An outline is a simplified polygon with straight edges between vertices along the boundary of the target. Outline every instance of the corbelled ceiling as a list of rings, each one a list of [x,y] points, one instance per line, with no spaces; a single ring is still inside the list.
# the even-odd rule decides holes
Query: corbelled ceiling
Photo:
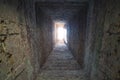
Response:
[[[38,10],[41,10],[46,14],[50,16],[52,16],[50,17],[54,20],[67,20],[72,17],[79,12],[81,12],[79,11],[83,8],[86,8],[87,4],[87,0],[60,0],[62,1],[54,0],[46,0],[40,1],[38,0],[38,2],[36,2],[36,8],[37,6]]]

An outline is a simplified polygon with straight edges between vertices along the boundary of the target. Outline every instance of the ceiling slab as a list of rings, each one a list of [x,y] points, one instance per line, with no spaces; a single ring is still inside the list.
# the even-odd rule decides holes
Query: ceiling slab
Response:
[[[86,2],[74,2],[76,1],[72,2],[74,1],[64,2],[49,2],[51,1],[41,2],[42,1],[38,2],[34,5],[36,5],[36,8],[39,8],[36,10],[40,10],[41,12],[41,10],[46,14],[50,16],[51,16],[52,19],[57,20],[68,20],[69,19],[79,12],[80,12],[81,9],[86,7],[88,3]]]

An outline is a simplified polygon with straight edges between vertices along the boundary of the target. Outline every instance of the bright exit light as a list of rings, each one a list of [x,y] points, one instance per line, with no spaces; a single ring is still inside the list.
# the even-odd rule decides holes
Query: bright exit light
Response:
[[[67,36],[66,38],[67,32],[67,31],[65,27],[65,23],[63,22],[55,22],[55,42],[58,43],[60,42],[61,43],[67,42]]]
[[[58,36],[58,40],[64,40],[65,38],[65,29],[63,27],[59,27],[57,32]]]

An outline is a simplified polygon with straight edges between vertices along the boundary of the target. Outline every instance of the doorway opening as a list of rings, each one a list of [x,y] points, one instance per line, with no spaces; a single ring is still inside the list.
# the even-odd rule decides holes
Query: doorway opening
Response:
[[[55,21],[54,24],[54,43],[57,44],[63,44],[67,43],[67,30],[66,23],[61,21]]]

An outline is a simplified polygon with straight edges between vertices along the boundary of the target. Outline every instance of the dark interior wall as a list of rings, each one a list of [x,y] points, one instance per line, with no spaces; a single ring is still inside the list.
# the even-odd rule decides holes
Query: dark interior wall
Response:
[[[85,42],[86,28],[86,22],[87,16],[86,18],[87,14],[87,7],[86,7],[82,9],[81,9],[78,14],[77,14],[71,18],[68,22],[68,46],[71,51],[72,52],[74,56],[80,64],[83,68],[83,64],[84,60],[83,62],[84,58],[84,48]]]
[[[39,54],[40,56],[40,66],[42,66],[45,62],[48,56],[52,50],[53,48],[53,30],[52,32],[53,28],[53,22],[50,16],[46,15],[40,8],[40,7],[36,5],[36,14],[37,28],[39,30],[40,36],[39,35],[40,40],[40,44],[39,45],[41,46],[39,46],[41,53]]]
[[[89,1],[89,5],[87,17],[87,24],[86,28],[87,26],[86,31],[86,36],[85,51],[85,56],[84,61],[85,69],[85,73],[88,79],[86,80],[90,80],[91,71],[93,56],[93,52],[95,51],[93,51],[95,47],[94,48],[95,38],[95,33],[94,32],[96,28],[95,26],[96,16],[93,10],[94,10],[95,6],[94,8],[94,0],[90,0],[92,1]]]
[[[52,21],[49,16],[44,13],[44,12],[37,10],[36,14],[35,13],[35,11],[34,0],[0,0],[0,80],[35,80],[34,78],[38,75],[40,68],[45,61],[47,57],[52,49]],[[81,65],[85,64],[85,72],[87,76],[88,80],[120,80],[120,57],[119,59],[120,53],[120,4],[120,0],[90,0],[89,5],[90,3],[87,18],[87,27],[86,24],[86,19],[87,9],[82,9],[79,14],[76,14],[73,18],[68,21],[68,35],[68,45],[71,51],[75,57]],[[36,24],[36,16],[34,16],[37,15],[37,27]],[[84,59],[84,55],[85,53],[85,57]]]
[[[30,64],[28,65],[32,66],[28,69],[29,71],[30,80],[35,80],[36,76],[37,76],[41,69],[41,67],[44,63],[46,59],[50,52],[51,52],[53,43],[52,42],[52,21],[49,16],[46,15],[37,9],[39,8],[35,3],[36,0],[26,0],[24,1],[25,3],[25,15],[27,27],[27,32],[29,33],[27,37],[28,37],[28,41],[30,46],[31,55],[30,56],[30,62],[29,62]]]
[[[42,27],[42,31],[39,26],[38,28],[36,25],[35,7],[34,0],[0,0],[0,80],[6,80],[4,79],[13,80],[35,80],[35,78],[38,74],[40,70],[41,65],[45,62],[46,58],[52,49],[52,30],[51,25],[52,27],[52,22],[50,18],[45,15],[43,15],[44,20],[42,21],[42,19],[40,20],[43,22]],[[50,25],[47,25],[48,24]],[[44,46],[41,46],[42,45]]]
[[[31,65],[29,57],[30,53],[30,48],[28,42],[27,35],[26,24],[24,12],[24,2],[21,0],[0,0],[0,80],[26,80],[30,79],[30,74],[32,71]]]
[[[35,79],[38,74],[40,70],[40,63],[39,65],[40,61],[39,59],[40,59],[39,53],[40,55],[41,52],[39,48],[40,38],[39,39],[40,34],[38,28],[37,30],[36,21],[35,6],[34,0],[24,0],[25,4],[25,9],[24,7],[25,11],[24,9],[25,13],[25,16],[27,28],[28,36],[27,34],[28,41],[30,48],[30,58],[29,56],[30,61],[28,61],[28,65],[31,67],[28,68],[29,78],[30,76],[29,80],[35,80]]]
[[[106,9],[107,7],[106,12],[106,14],[104,18],[105,19],[104,23],[104,27],[102,41],[102,45],[100,55],[99,63],[100,67],[99,65],[100,70],[98,71],[101,73],[98,73],[98,77],[100,80],[102,79],[115,80],[119,80],[120,78],[120,2],[119,0],[109,0],[111,1],[106,1],[106,6],[107,4]],[[114,3],[112,2],[114,1]]]
[[[120,55],[120,48],[119,44],[120,30],[120,9],[119,11],[120,5],[120,1],[118,0],[93,0],[93,2],[90,2],[90,5],[88,17],[88,21],[87,25],[88,29],[86,41],[87,42],[86,45],[85,54],[86,52],[85,59],[85,70],[87,74],[91,76],[90,77],[88,80],[119,80],[120,78],[120,69],[119,71],[120,63],[119,65],[120,61],[119,57]]]

